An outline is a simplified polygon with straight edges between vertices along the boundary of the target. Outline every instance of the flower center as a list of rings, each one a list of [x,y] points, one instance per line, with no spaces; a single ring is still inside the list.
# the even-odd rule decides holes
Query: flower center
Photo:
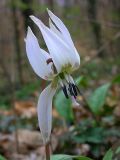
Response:
[[[58,83],[59,82],[62,88],[64,94],[67,99],[70,97],[68,96],[71,96],[75,98],[75,100],[77,96],[80,92],[78,88],[75,84],[73,79],[72,78],[69,74],[70,73],[71,73],[72,68],[70,64],[68,64],[64,66],[63,67],[60,73],[58,74],[57,75],[57,71],[52,59],[53,58],[48,58],[46,62],[48,66],[51,62],[52,64],[52,66],[51,66],[54,73],[55,75],[56,73],[56,75],[53,80],[52,85],[52,87],[56,87]]]

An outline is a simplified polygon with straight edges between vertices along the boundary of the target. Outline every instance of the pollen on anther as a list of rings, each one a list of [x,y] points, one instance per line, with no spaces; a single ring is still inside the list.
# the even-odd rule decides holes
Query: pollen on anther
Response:
[[[67,99],[69,98],[67,91],[65,84],[62,88],[64,94]]]
[[[50,59],[47,59],[46,63],[48,64],[52,62],[53,62],[52,58],[48,58]]]

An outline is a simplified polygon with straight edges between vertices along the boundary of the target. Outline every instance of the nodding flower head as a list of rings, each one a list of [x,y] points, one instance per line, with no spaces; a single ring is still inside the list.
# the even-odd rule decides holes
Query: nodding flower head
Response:
[[[61,20],[56,16],[49,10],[48,9],[49,19],[49,27],[45,26],[41,20],[32,15],[30,17],[38,27],[40,30],[42,34],[44,40],[48,49],[49,53],[42,49],[40,47],[37,39],[30,28],[29,26],[28,28],[27,35],[25,39],[27,56],[32,67],[36,74],[43,79],[47,80],[52,82],[48,85],[48,87],[43,90],[39,97],[37,109],[39,125],[43,137],[44,143],[48,142],[50,138],[52,122],[52,100],[58,86],[62,86],[61,87],[66,98],[67,98],[71,97],[72,101],[76,102],[76,98],[79,92],[78,88],[75,84],[73,79],[71,75],[73,71],[79,68],[80,62],[80,58],[78,53],[74,45],[69,32],[68,30]]]

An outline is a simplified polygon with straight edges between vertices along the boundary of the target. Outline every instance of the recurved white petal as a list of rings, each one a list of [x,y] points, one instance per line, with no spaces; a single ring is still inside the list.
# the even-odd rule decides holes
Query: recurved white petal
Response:
[[[47,65],[47,62],[46,61],[50,58],[51,58],[49,54],[47,52],[40,48],[38,43],[37,39],[30,28],[29,26],[28,28],[27,35],[25,40],[26,44],[26,48],[27,56],[32,67],[36,74],[42,78],[47,80],[48,79],[50,78],[50,75],[53,75],[53,72],[51,68],[51,64]]]
[[[41,31],[42,34],[47,46],[53,61],[55,65],[58,72],[59,73],[63,67],[64,66],[68,64],[71,64],[73,66],[75,65],[74,58],[75,55],[73,54],[73,50],[71,50],[71,48],[56,34],[50,29],[43,24],[39,19],[33,16],[30,16],[31,18],[37,25]]]
[[[73,44],[70,34],[68,30],[62,21],[48,9],[47,10],[49,15],[51,19],[55,24],[60,31],[63,35],[67,41],[68,43],[69,41],[70,45],[74,45]]]
[[[56,34],[57,34],[59,38],[61,38],[64,42],[64,44],[65,42],[67,46],[66,40],[65,40],[63,35],[62,34],[58,29],[53,23],[49,17],[49,26],[52,31]]]
[[[50,140],[51,129],[52,123],[52,100],[56,90],[57,89],[51,88],[51,84],[46,88],[44,89],[40,95],[38,102],[37,111],[38,115],[38,119],[40,130],[45,144],[46,143]]]
[[[70,34],[68,30],[62,21],[48,9],[47,10],[49,15],[51,19],[55,24],[60,31],[62,35],[64,40],[69,46],[73,51],[74,56],[72,57],[75,64],[76,65],[77,63],[79,67],[80,63],[80,57],[77,51],[71,38]]]
[[[55,33],[61,38],[62,38],[62,34],[61,33],[52,22],[50,18],[49,19],[49,25],[51,30]]]

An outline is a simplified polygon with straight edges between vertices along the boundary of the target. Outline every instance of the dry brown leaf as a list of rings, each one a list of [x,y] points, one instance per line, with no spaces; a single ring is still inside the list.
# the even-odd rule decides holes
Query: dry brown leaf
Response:
[[[5,152],[11,152],[11,154],[14,150],[15,152],[15,140],[13,135],[9,134],[0,134],[0,148]]]
[[[42,155],[40,156],[39,154],[39,156],[32,152],[32,153],[26,155],[22,154],[15,153],[11,155],[11,159],[14,160],[45,160],[43,156]]]
[[[18,140],[19,144],[22,144],[32,148],[35,148],[43,146],[43,142],[41,134],[39,131],[32,131],[24,129],[23,131],[22,129],[17,131],[18,136]],[[57,138],[53,135],[52,136],[51,141],[53,142],[51,143],[52,145],[53,150],[55,150],[58,144]]]
[[[120,117],[120,105],[117,105],[119,106],[115,107],[114,111],[114,115],[118,117]]]
[[[42,146],[43,144],[42,138],[40,132],[38,131],[32,131],[24,129],[22,130],[23,129],[17,131],[18,136],[18,140],[19,144],[23,144],[27,146],[35,148],[39,146]]]
[[[87,155],[90,150],[90,146],[87,144],[79,144],[78,144],[76,149],[75,147],[75,153],[81,155]]]
[[[0,115],[9,116],[10,116],[14,114],[14,111],[12,110],[8,110],[8,111],[1,109],[0,111]]]
[[[112,95],[115,97],[119,97],[120,95],[120,86],[118,85],[113,85],[111,88]]]
[[[23,117],[30,118],[36,116],[36,111],[37,113],[36,109],[36,106],[34,102],[32,101],[15,101],[14,105],[15,113]]]
[[[113,107],[117,105],[117,101],[114,99],[110,97],[107,97],[106,102],[108,105],[108,106]]]

